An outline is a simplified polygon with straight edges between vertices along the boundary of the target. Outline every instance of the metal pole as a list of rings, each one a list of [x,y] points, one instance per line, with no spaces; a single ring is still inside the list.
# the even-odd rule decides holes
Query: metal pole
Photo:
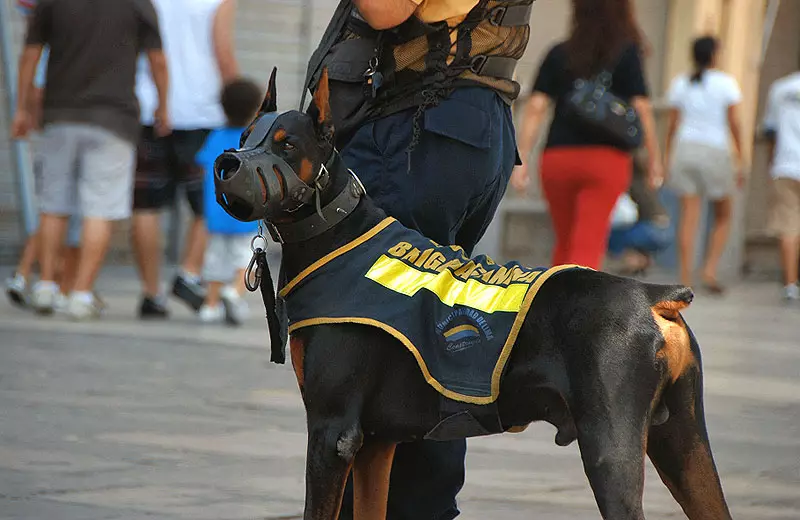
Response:
[[[15,169],[19,202],[22,216],[21,225],[23,234],[29,236],[36,231],[36,210],[34,202],[34,194],[31,158],[28,143],[23,141],[13,141],[13,153],[16,165]],[[16,61],[13,51],[14,47],[12,37],[11,18],[8,5],[6,0],[0,0],[0,47],[2,51],[2,57],[3,75],[5,80],[6,102],[7,114],[12,117],[16,110],[16,88],[17,78]]]

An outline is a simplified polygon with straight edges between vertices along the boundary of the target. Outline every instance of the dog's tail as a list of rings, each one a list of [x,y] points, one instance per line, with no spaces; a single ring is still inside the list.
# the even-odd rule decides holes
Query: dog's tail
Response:
[[[694,298],[694,293],[690,288],[682,285],[663,285],[645,284],[645,290],[650,306],[665,318],[676,316],[678,312],[691,304]]]
[[[678,285],[652,285],[646,284],[645,289],[653,317],[664,339],[664,343],[656,355],[666,362],[670,380],[674,382],[694,363],[690,335],[687,327],[681,316],[680,312],[689,306],[694,296],[690,288]]]

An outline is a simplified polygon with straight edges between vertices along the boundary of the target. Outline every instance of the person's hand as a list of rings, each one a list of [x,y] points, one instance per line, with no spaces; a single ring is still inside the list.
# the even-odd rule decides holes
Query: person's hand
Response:
[[[657,160],[651,160],[648,169],[648,183],[651,189],[657,190],[661,188],[665,181],[665,169],[663,164]]]
[[[33,128],[34,126],[32,116],[28,110],[18,110],[15,115],[11,127],[11,137],[15,139],[25,139]]]
[[[167,109],[163,106],[159,106],[154,113],[154,128],[156,136],[161,137],[168,136],[171,132],[171,126]]]
[[[527,164],[522,164],[524,165],[514,167],[511,178],[511,184],[518,193],[525,194],[530,183],[530,178],[528,173]]]

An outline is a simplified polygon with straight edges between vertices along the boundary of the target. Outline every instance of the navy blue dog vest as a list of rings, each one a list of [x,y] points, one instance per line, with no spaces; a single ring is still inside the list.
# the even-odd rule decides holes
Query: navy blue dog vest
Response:
[[[523,322],[539,289],[551,275],[577,266],[560,266],[552,268],[530,268],[514,262],[499,266],[485,255],[469,259],[460,247],[439,245],[415,231],[408,229],[391,217],[387,217],[368,232],[315,262],[287,284],[279,293],[286,301],[289,320],[289,332],[321,324],[354,323],[377,327],[393,336],[413,354],[427,382],[443,396],[451,400],[472,405],[488,405],[496,402],[504,369]]]

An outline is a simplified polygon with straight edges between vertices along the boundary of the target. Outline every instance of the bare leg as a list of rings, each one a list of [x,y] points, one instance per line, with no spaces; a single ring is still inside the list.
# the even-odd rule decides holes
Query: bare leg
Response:
[[[40,276],[41,281],[55,282],[56,278],[56,270],[59,254],[62,248],[68,220],[67,216],[47,214],[42,214],[40,220],[40,229],[38,235],[39,239],[40,267],[41,271]]]
[[[160,213],[156,211],[135,211],[133,218],[132,234],[135,258],[142,282],[145,295],[152,298],[157,297],[159,293],[159,273],[162,253],[161,244]]]
[[[91,292],[98,274],[103,264],[110,242],[113,225],[112,221],[91,217],[83,218],[83,226],[79,262],[72,290],[76,292]]]
[[[785,285],[789,285],[798,283],[798,264],[800,261],[800,236],[781,236],[781,256],[783,267]]]
[[[245,269],[235,271],[234,279],[230,282],[230,287],[234,288],[240,296],[244,294],[246,289],[244,281],[244,277]]]
[[[68,295],[74,288],[75,282],[80,261],[81,248],[71,247],[65,247],[62,254],[63,258],[61,270],[59,277],[59,285],[62,294]]]
[[[206,297],[205,301],[205,305],[209,307],[216,307],[220,302],[220,295],[223,283],[217,281],[213,281],[208,283],[208,288]]]
[[[729,197],[714,202],[713,206],[714,214],[714,224],[711,233],[707,255],[703,271],[703,277],[705,282],[711,284],[716,284],[717,278],[717,268],[721,257],[724,251],[731,225],[732,209],[733,206],[732,199]]]
[[[700,213],[700,198],[696,196],[681,196],[681,205],[678,234],[678,258],[680,273],[680,279],[681,283],[688,286],[692,286],[692,277],[694,265],[694,245],[696,232],[698,225]]]
[[[188,273],[195,275],[199,275],[202,269],[203,261],[207,240],[207,232],[205,222],[202,218],[194,218],[187,234],[187,240],[182,267]]]
[[[34,262],[35,262],[38,255],[39,245],[39,230],[28,238],[23,249],[22,254],[17,267],[16,273],[27,279],[30,277]]]
[[[388,498],[391,469],[396,446],[395,444],[372,441],[365,443],[357,453],[354,465],[354,520],[384,520],[387,514]]]

